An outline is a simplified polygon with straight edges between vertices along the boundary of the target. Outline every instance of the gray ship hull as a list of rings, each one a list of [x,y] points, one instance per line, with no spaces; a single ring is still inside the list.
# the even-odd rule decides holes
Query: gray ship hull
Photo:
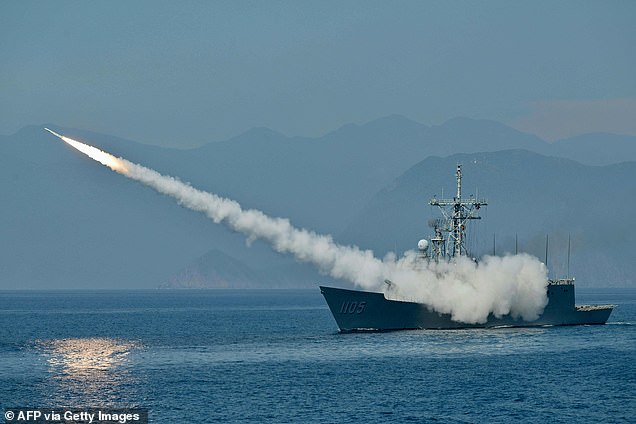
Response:
[[[526,321],[515,319],[508,315],[498,318],[491,314],[485,323],[471,324],[453,321],[450,315],[436,312],[430,309],[424,304],[405,301],[389,300],[381,293],[327,287],[321,286],[321,290],[341,332],[366,331],[385,331],[415,329],[443,329],[544,326],[549,325],[592,325],[605,324],[613,309],[614,305],[591,305],[575,306],[574,284],[549,284],[547,292],[549,302],[540,317],[534,321]]]

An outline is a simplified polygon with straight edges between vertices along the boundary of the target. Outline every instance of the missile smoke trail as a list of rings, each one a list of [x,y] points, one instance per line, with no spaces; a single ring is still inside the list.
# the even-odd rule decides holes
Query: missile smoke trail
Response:
[[[386,294],[395,298],[422,302],[437,312],[450,314],[454,320],[469,323],[483,323],[491,313],[497,316],[509,315],[529,321],[538,318],[547,303],[547,272],[544,265],[535,258],[525,254],[500,257],[486,257],[478,264],[462,256],[454,263],[431,263],[422,268],[416,265],[416,254],[410,250],[401,260],[388,256],[383,260],[376,258],[372,251],[336,244],[330,235],[320,235],[308,230],[295,228],[288,219],[270,217],[256,209],[243,210],[238,202],[199,190],[170,176],[163,175],[155,171],[46,129],[76,149],[120,174],[149,186],[158,192],[174,198],[184,207],[203,213],[216,223],[224,223],[230,228],[246,235],[249,240],[263,239],[279,252],[292,254],[298,261],[312,263],[319,271],[335,278],[344,279],[369,290],[381,291],[388,287],[383,283],[387,278],[395,282],[398,290]]]

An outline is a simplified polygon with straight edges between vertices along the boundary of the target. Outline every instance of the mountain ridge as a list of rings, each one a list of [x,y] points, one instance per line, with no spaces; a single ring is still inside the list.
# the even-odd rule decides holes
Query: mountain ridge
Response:
[[[259,242],[246,249],[244,238],[210,222],[200,215],[182,209],[173,202],[90,161],[37,126],[28,126],[12,136],[0,136],[0,188],[5,195],[5,207],[0,213],[0,230],[8,242],[0,246],[0,276],[6,287],[20,287],[24,278],[33,288],[50,285],[74,287],[120,285],[155,286],[206,252],[216,248],[231,257],[240,258],[256,272],[276,272],[275,279],[282,280],[280,270],[287,269],[299,276],[299,284],[307,286],[309,280],[320,281],[317,272],[304,271]],[[237,200],[246,208],[256,208],[270,215],[289,218],[295,226],[335,235],[345,234],[382,189],[394,184],[407,171],[437,151],[442,158],[448,150],[478,150],[480,146],[498,147],[510,137],[520,137],[507,142],[513,149],[528,144],[549,150],[551,145],[495,122],[459,118],[437,126],[427,126],[400,116],[391,116],[361,125],[343,127],[317,138],[288,137],[263,128],[244,133],[242,143],[212,142],[201,148],[183,150],[144,145],[115,137],[50,125],[54,130],[190,183],[195,187]],[[636,137],[618,137],[620,151],[613,155],[623,160],[636,160],[631,143]],[[582,152],[574,152],[598,162],[599,152],[592,151],[597,135],[590,135]],[[576,140],[565,143],[564,154],[573,156]],[[113,268],[103,269],[103,259],[112,257]],[[447,171],[439,169],[444,178],[440,185],[448,183]],[[499,133],[495,145],[488,139]],[[386,220],[396,220],[395,216],[386,215]],[[623,183],[629,192],[629,178]],[[600,183],[594,180],[589,183],[595,187]],[[472,143],[459,143],[468,138]],[[131,242],[122,243],[128,236]]]

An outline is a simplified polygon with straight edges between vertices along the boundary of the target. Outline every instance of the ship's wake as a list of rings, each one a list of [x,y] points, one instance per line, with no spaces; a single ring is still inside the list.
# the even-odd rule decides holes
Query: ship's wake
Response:
[[[330,235],[321,235],[309,230],[295,228],[288,219],[271,217],[258,210],[242,208],[238,202],[199,190],[175,178],[123,159],[49,130],[53,134],[91,158],[120,174],[149,186],[158,192],[175,198],[179,204],[189,209],[203,213],[216,223],[223,223],[233,230],[245,234],[250,241],[259,239],[267,242],[278,252],[293,255],[296,260],[312,264],[322,273],[351,282],[365,290],[386,291],[388,286],[383,282],[388,279],[393,282],[391,296],[424,303],[440,313],[449,313],[454,320],[470,323],[485,323],[489,314],[501,316],[508,314],[527,320],[534,320],[541,314],[547,302],[546,290],[547,280],[546,269],[540,261],[526,254],[500,257],[486,257],[478,264],[463,257],[451,263],[446,262],[418,264],[415,252],[408,252],[400,260],[390,255],[381,260],[375,257],[372,251],[336,243]]]

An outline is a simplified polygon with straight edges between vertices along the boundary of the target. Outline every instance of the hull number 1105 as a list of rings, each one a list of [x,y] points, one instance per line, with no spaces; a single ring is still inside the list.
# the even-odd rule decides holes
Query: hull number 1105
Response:
[[[341,314],[360,314],[364,312],[367,302],[365,301],[344,301],[341,306],[340,311]]]

